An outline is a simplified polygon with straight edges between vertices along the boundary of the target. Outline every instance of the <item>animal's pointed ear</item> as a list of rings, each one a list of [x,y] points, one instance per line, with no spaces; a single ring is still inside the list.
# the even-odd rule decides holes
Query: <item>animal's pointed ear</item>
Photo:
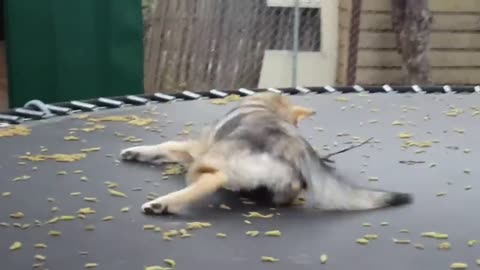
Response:
[[[292,109],[293,116],[295,124],[295,125],[300,121],[310,116],[316,114],[314,113],[316,112],[311,109],[299,106],[293,106]]]

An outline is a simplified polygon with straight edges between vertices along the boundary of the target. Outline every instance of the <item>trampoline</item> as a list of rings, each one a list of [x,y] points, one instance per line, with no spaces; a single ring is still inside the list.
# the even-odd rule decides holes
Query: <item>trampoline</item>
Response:
[[[478,86],[434,86],[430,87],[385,85],[376,87],[323,87],[221,91],[214,90],[200,93],[189,92],[107,98],[14,109],[0,116],[0,157],[0,248],[1,268],[6,270],[29,269],[145,269],[237,269],[449,269],[452,263],[464,263],[474,270],[480,257],[480,238],[478,161],[480,157],[480,98]],[[224,98],[228,94],[251,95],[258,91],[274,91],[291,95],[293,102],[316,110],[316,115],[300,123],[299,128],[321,154],[332,152],[373,136],[373,143],[336,156],[337,167],[360,184],[372,187],[413,193],[415,200],[413,204],[396,208],[357,212],[326,212],[298,205],[287,208],[272,208],[227,192],[220,192],[210,199],[197,204],[184,215],[148,216],[141,213],[140,206],[151,196],[164,194],[184,186],[181,169],[174,166],[157,166],[117,161],[120,150],[138,144],[153,144],[168,140],[194,137],[204,125],[220,117],[236,104],[235,98]],[[265,231],[280,230],[281,236],[265,236]],[[248,217],[248,212],[258,212],[270,218]],[[369,237],[369,244],[359,244],[356,239]],[[279,260],[274,262],[261,261],[262,255]],[[327,261],[322,264],[320,257],[327,254]],[[65,154],[70,156],[48,156],[54,154]]]

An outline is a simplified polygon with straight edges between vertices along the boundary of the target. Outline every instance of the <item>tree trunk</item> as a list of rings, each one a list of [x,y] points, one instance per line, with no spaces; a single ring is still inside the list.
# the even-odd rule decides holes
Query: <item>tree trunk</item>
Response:
[[[405,83],[424,85],[431,84],[430,73],[430,65],[428,56],[429,46],[429,38],[431,30],[432,15],[428,7],[428,0],[391,0],[392,6],[392,24],[396,38],[397,48],[402,58],[402,68],[406,75]]]

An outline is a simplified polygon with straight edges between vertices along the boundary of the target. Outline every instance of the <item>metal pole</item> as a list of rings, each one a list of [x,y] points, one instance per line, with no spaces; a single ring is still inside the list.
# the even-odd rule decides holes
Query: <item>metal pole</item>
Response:
[[[292,68],[292,87],[297,87],[297,70],[298,58],[299,36],[300,15],[299,0],[295,0],[294,16],[293,35],[293,47]]]

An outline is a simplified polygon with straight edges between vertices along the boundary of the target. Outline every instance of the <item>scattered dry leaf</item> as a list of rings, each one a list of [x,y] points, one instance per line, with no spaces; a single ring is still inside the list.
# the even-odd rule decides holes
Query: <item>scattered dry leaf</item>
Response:
[[[469,240],[467,243],[468,246],[471,247],[475,245],[475,243],[476,245],[478,241],[476,240]]]
[[[266,236],[277,236],[275,237],[281,236],[281,232],[278,230],[273,230],[271,231],[267,231],[263,234]]]
[[[209,102],[216,105],[225,105],[230,102],[233,102],[241,100],[241,96],[240,95],[236,95],[232,94],[234,95],[229,95],[224,98],[214,99],[213,99]]]
[[[77,213],[85,215],[91,214],[95,214],[96,212],[95,210],[89,207],[85,207],[87,208],[82,208],[77,211]]]
[[[457,108],[453,108],[446,112],[446,115],[449,116],[455,117],[463,113],[464,111],[461,109]]]
[[[373,240],[378,239],[379,236],[376,234],[367,234],[363,237],[368,240]]]
[[[137,116],[133,115],[128,115],[126,116],[111,116],[96,118],[90,117],[86,120],[93,122],[124,122],[130,125],[142,127],[150,125],[155,120],[151,118],[141,118]]]
[[[31,155],[21,156],[18,158],[30,161],[38,161],[53,160],[57,162],[73,162],[81,160],[85,158],[86,158],[86,154],[82,153],[78,153],[80,154],[63,154],[43,155]]]
[[[399,138],[404,139],[408,139],[412,137],[413,135],[411,133],[405,132],[401,132],[403,133],[399,133],[398,136]]]
[[[51,236],[52,236],[56,237],[61,236],[62,233],[60,231],[52,230],[47,233]]]
[[[255,237],[259,235],[259,231],[247,231],[245,234],[252,237]]]
[[[79,150],[82,152],[87,153],[99,151],[101,148],[102,147],[94,147],[90,148],[86,148]]]
[[[44,261],[46,260],[46,256],[38,254],[37,253],[34,257],[35,260],[40,261]]]
[[[267,256],[262,256],[261,259],[263,262],[269,262],[274,263],[272,262],[277,262],[280,260],[278,259],[273,257]]]
[[[48,247],[46,244],[42,243],[38,243],[34,245],[34,248],[40,249],[44,249]]]
[[[448,239],[448,234],[433,232],[425,232],[420,235],[423,237],[425,237],[437,239]]]
[[[216,236],[220,238],[225,238],[228,236],[224,233],[216,233]]]
[[[466,269],[468,268],[468,264],[464,263],[457,262],[453,263],[450,266],[451,269]]]
[[[437,247],[440,250],[450,250],[451,248],[451,244],[448,242],[441,242],[443,243],[439,243]]]
[[[368,244],[369,240],[364,238],[360,238],[355,241],[359,244],[365,245]]]
[[[328,256],[326,254],[322,254],[320,257],[320,260],[321,264],[326,264],[327,260],[328,260]]]
[[[0,138],[4,137],[23,136],[27,136],[31,134],[31,129],[21,125],[13,125],[15,126],[11,126],[0,128]]]
[[[176,262],[172,259],[164,259],[164,261],[167,265],[171,267],[175,267],[176,266]]]
[[[108,191],[112,196],[117,197],[122,197],[126,198],[128,197],[125,193],[112,189],[108,189]]]
[[[191,230],[195,229],[199,229],[206,228],[211,226],[211,224],[207,222],[189,222],[191,223],[187,223],[187,229]]]
[[[185,173],[185,169],[182,165],[178,164],[174,164],[176,165],[170,165],[166,167],[162,174],[165,175],[176,175],[183,174]]]
[[[25,216],[23,212],[16,212],[11,214],[10,213],[10,218],[19,219],[23,218]]]
[[[399,239],[393,238],[393,242],[397,244],[410,244],[411,241],[406,239]]]
[[[31,176],[27,175],[22,175],[24,176],[15,177],[17,178],[15,178],[11,180],[15,182],[20,181],[25,181],[31,179]]]
[[[98,130],[102,130],[106,127],[102,125],[94,125],[89,127],[83,128],[82,128],[79,130],[86,132],[92,132]]]
[[[80,138],[75,136],[65,136],[64,139],[66,141],[76,141],[80,140]]]
[[[247,214],[243,214],[244,217],[251,218],[271,218],[275,215],[271,214],[267,214],[265,215],[258,212],[250,212]]]
[[[16,241],[10,245],[9,249],[12,251],[18,250],[22,248],[22,243],[18,241]]]

